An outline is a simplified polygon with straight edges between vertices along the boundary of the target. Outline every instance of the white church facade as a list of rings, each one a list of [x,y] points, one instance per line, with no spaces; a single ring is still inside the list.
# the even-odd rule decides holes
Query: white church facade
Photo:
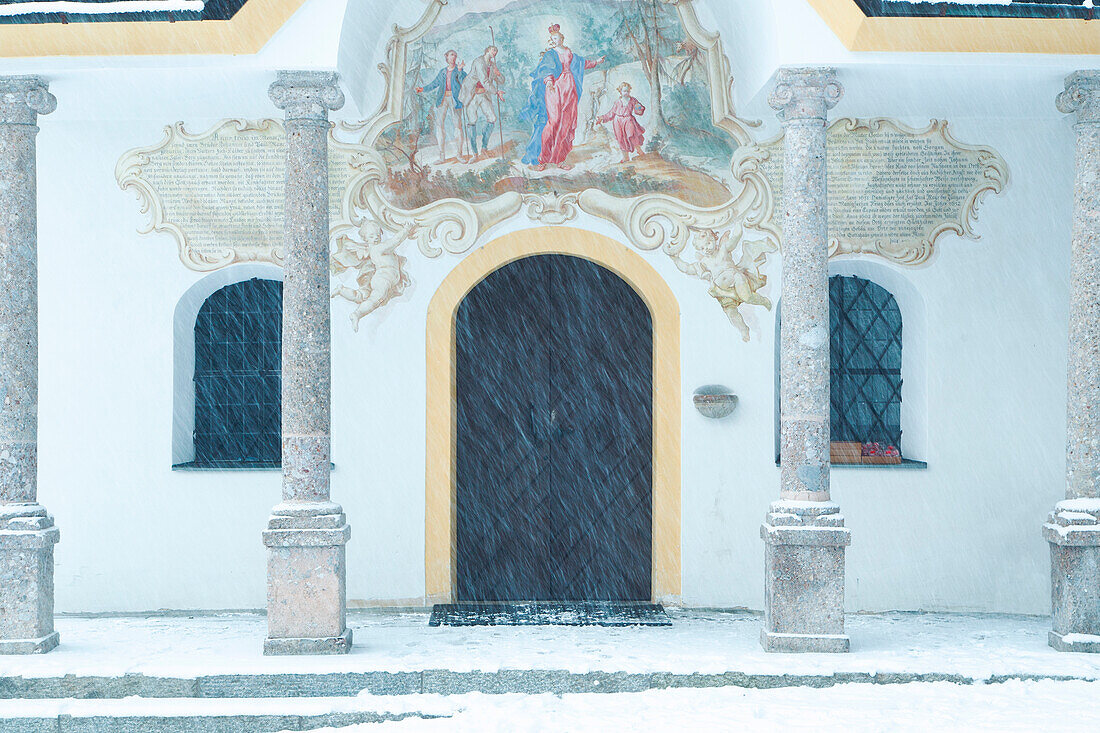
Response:
[[[1052,615],[1050,645],[1062,650],[1100,652],[1100,24],[1088,3],[1068,10],[936,15],[854,0],[250,0],[62,21],[49,15],[0,25],[0,654],[48,652],[58,644],[53,614],[267,608],[268,634],[256,654],[342,653],[352,645],[345,609],[543,603],[763,610],[761,642],[768,651],[848,651],[844,614],[893,610]]]

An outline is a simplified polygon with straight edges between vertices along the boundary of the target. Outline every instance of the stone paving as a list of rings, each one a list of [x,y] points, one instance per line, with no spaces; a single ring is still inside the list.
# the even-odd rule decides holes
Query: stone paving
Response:
[[[0,658],[0,698],[57,697],[263,697],[352,696],[364,691],[375,694],[635,691],[671,687],[734,686],[746,687],[827,686],[845,682],[890,683],[944,680],[965,683],[1026,679],[1100,680],[1100,655],[1056,652],[1047,645],[1048,617],[901,613],[847,616],[853,646],[849,655],[765,653],[758,644],[762,618],[756,613],[670,609],[672,627],[609,628],[593,627],[428,627],[429,611],[349,611],[348,622],[358,642],[347,656],[266,657],[261,653],[267,624],[262,613],[232,613],[200,616],[60,617],[61,645],[48,655]]]
[[[1006,615],[896,613],[847,615],[852,653],[766,653],[759,644],[762,615],[753,612],[669,609],[672,627],[615,628],[562,626],[428,627],[428,610],[351,610],[347,621],[358,642],[346,656],[264,656],[264,613],[166,614],[57,618],[62,643],[50,654],[0,658],[0,732],[23,731],[261,733],[386,722],[452,730],[516,729],[511,724],[524,719],[528,730],[561,729],[550,723],[574,708],[590,709],[574,728],[596,727],[593,711],[605,707],[582,693],[597,693],[614,708],[641,708],[668,716],[692,713],[725,701],[722,715],[746,715],[755,720],[777,694],[794,707],[826,691],[877,708],[883,695],[911,712],[923,710],[925,697],[937,688],[965,710],[967,699],[1001,705],[1005,698],[1033,700],[1043,695],[1088,696],[1100,682],[1100,655],[1056,652],[1045,643],[1050,618]],[[527,720],[528,708],[551,716]],[[487,715],[501,725],[480,728]]]

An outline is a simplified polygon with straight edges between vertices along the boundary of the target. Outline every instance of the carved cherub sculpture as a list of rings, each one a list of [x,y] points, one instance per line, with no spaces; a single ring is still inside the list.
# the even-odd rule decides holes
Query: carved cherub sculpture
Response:
[[[364,317],[404,292],[410,281],[403,270],[406,259],[395,252],[396,248],[416,231],[416,226],[409,222],[387,239],[381,225],[371,219],[364,219],[358,227],[358,240],[348,235],[340,235],[335,242],[336,247],[331,257],[331,270],[334,275],[340,275],[348,271],[355,272],[354,286],[337,283],[332,289],[331,298],[341,297],[357,305],[349,317],[353,328],[357,332],[359,321]]]
[[[735,262],[733,253],[741,239],[740,231],[736,237],[728,231],[720,236],[714,230],[696,230],[693,239],[697,259],[691,263],[675,257],[677,268],[689,275],[702,279],[710,284],[708,293],[718,300],[730,321],[740,332],[744,341],[749,341],[750,330],[738,308],[744,304],[764,306],[770,310],[772,304],[769,299],[758,292],[767,282],[767,277],[760,272],[767,252],[774,250],[774,246],[765,241],[747,242],[742,246],[740,258]]]

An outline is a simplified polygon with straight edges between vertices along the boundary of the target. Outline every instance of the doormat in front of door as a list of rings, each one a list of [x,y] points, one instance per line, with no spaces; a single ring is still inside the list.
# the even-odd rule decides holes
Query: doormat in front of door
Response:
[[[466,603],[434,605],[429,624],[433,626],[549,625],[622,627],[631,626],[672,626],[671,621],[661,604],[601,602],[531,602],[527,603]]]

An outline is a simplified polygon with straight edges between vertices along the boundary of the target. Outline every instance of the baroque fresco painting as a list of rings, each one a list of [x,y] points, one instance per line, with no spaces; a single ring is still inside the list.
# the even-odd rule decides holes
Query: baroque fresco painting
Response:
[[[375,143],[386,164],[385,197],[401,209],[415,209],[445,198],[484,203],[506,192],[561,195],[595,188],[622,198],[661,192],[698,207],[720,206],[732,198],[730,164],[738,141],[713,125],[706,52],[686,33],[674,5],[654,0],[468,0],[450,4],[426,34],[408,44],[401,120],[385,131]]]
[[[466,254],[495,226],[519,214],[551,226],[589,215],[616,225],[631,248],[666,255],[681,273],[700,282],[745,341],[755,326],[753,311],[771,308],[765,269],[780,246],[783,135],[758,143],[750,129],[760,124],[739,118],[733,108],[731,68],[718,36],[701,25],[691,0],[427,0],[423,15],[410,27],[395,27],[379,69],[386,82],[383,103],[368,120],[337,122],[329,137],[332,299],[349,303],[352,328],[402,295],[411,283],[408,255],[414,245],[423,257]],[[963,144],[949,135],[942,119],[920,130],[887,118],[839,119],[830,126],[828,148],[829,184],[830,254],[874,255],[902,265],[920,265],[932,258],[937,238],[946,233],[974,238],[978,207],[988,193],[999,193],[1008,183],[1008,164],[989,146]],[[174,234],[184,264],[203,272],[241,261],[283,261],[280,243],[285,142],[280,121],[226,119],[205,133],[188,132],[182,122],[166,127],[163,141],[126,151],[115,170],[120,187],[137,192],[151,230]]]

